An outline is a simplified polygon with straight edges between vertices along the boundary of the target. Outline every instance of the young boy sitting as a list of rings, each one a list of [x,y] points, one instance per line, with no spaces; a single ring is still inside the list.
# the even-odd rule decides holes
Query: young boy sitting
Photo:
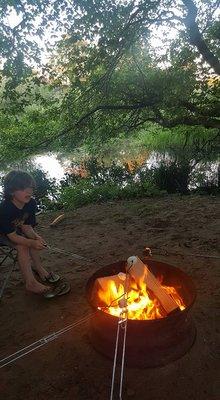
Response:
[[[43,295],[48,298],[54,297],[52,288],[47,284],[52,284],[60,280],[59,275],[49,272],[43,268],[40,259],[39,252],[46,247],[46,243],[44,239],[35,232],[33,228],[36,224],[35,214],[36,210],[36,203],[32,196],[35,186],[35,182],[29,174],[20,170],[16,171],[14,170],[7,174],[4,180],[4,199],[0,205],[0,239],[2,243],[16,248],[18,256],[18,262],[25,281],[26,289],[32,292]],[[43,284],[36,279],[31,267],[31,259],[35,271]]]

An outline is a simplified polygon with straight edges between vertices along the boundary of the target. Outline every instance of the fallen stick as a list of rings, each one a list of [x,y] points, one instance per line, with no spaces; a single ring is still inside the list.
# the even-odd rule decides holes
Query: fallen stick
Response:
[[[53,227],[60,223],[65,217],[65,214],[62,214],[60,215],[50,223],[50,227]]]
[[[179,307],[175,300],[168,294],[148,268],[139,258],[135,256],[130,256],[127,261],[127,273],[129,273],[139,286],[144,283],[149,289],[153,291],[154,295],[156,296],[167,313],[169,313],[179,308]]]

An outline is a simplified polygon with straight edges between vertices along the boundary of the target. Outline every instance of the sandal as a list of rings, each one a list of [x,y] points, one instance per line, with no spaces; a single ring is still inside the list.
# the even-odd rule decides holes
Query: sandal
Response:
[[[62,282],[62,283],[54,288],[55,289],[49,290],[47,291],[42,294],[44,298],[49,299],[59,296],[61,296],[70,292],[71,286],[69,282]]]
[[[59,296],[69,293],[71,289],[71,286],[69,282],[65,281],[66,282],[62,282],[62,284],[60,286],[60,290],[57,294],[57,296]]]
[[[42,279],[41,277],[41,280],[45,283],[49,283],[54,284],[52,283],[57,283],[61,278],[58,274],[51,272],[50,272],[48,276]]]
[[[44,278],[41,278],[39,274],[35,269],[34,272],[36,274],[37,278],[39,278],[42,283],[48,283],[53,284],[58,282],[61,278],[58,274],[51,272],[50,272],[48,276]]]

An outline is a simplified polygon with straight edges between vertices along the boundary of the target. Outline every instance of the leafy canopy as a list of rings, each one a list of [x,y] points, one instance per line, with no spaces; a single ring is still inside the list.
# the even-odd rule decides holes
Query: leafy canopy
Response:
[[[1,37],[0,48],[2,56],[2,84],[1,91],[2,103],[0,121],[2,127],[0,152],[2,160],[6,157],[14,157],[18,148],[24,154],[38,151],[42,149],[65,148],[70,149],[83,143],[92,143],[98,140],[102,142],[123,132],[127,134],[142,127],[147,130],[150,122],[170,129],[200,126],[213,130],[215,135],[219,130],[219,76],[220,72],[219,53],[219,23],[217,19],[219,0],[140,0],[136,1],[94,0],[52,0],[21,0],[19,1],[2,1],[0,5],[1,24],[0,29]],[[58,44],[50,62],[41,70],[43,77],[35,76],[30,67],[37,62],[43,67],[38,56],[39,37],[43,39],[45,32],[50,32],[50,37],[57,35]],[[162,33],[160,39],[163,52],[156,51],[152,44],[152,39],[157,31]],[[14,9],[20,19],[14,27],[10,26],[6,18]],[[173,37],[167,34],[173,30],[177,33]],[[30,82],[36,86],[29,93]],[[64,33],[60,41],[59,30]]]

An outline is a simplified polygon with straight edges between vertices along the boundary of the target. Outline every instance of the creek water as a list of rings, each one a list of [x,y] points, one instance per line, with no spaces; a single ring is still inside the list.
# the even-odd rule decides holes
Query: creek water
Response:
[[[50,179],[54,179],[57,185],[65,177],[65,173],[69,171],[67,169],[74,166],[74,159],[70,156],[61,156],[55,153],[51,153],[49,154],[39,155],[32,158],[30,160],[32,167],[42,170],[46,175]],[[215,161],[206,163],[198,163],[194,169],[194,173],[199,172],[197,171],[202,170],[205,175],[207,180],[213,179],[214,176],[214,181],[217,185],[218,180],[218,176],[219,162]],[[157,152],[152,151],[147,158],[141,167],[143,170],[149,168],[158,167],[162,161],[169,161],[170,159],[169,154],[161,154]],[[189,189],[193,189],[197,186],[197,182],[193,178],[189,185]],[[22,169],[22,165],[18,164],[10,169]],[[4,176],[7,171],[0,171],[0,177]],[[2,187],[0,184],[0,193],[2,193]]]

